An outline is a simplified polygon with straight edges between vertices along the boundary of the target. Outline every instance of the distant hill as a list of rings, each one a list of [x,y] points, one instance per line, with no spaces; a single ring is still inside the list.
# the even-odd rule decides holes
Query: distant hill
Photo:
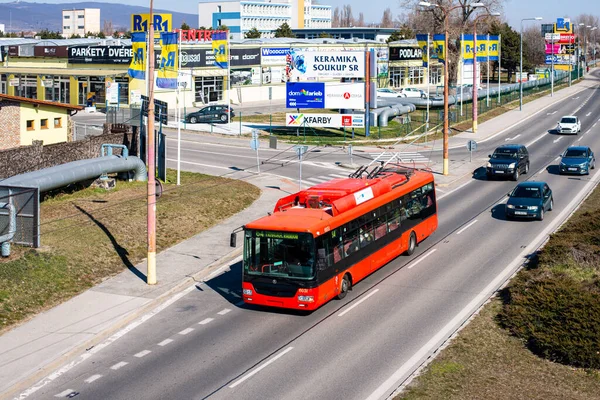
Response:
[[[39,3],[18,2],[0,3],[0,24],[5,24],[7,31],[11,30],[15,32],[34,30],[39,31],[45,28],[54,31],[62,31],[62,9],[100,8],[101,28],[105,21],[112,21],[113,30],[130,30],[131,14],[148,13],[147,7],[111,3],[89,2],[54,4]],[[179,28],[184,20],[192,29],[198,26],[198,15],[157,9],[154,13],[169,13],[173,15],[173,28]]]

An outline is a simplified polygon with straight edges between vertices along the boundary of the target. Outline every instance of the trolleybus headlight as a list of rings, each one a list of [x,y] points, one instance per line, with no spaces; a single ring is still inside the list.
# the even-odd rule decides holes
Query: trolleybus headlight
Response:
[[[305,296],[301,295],[299,296],[298,297],[298,301],[302,302],[306,302],[310,303],[314,302],[314,296]]]
[[[254,295],[253,294],[253,291],[250,289],[243,289],[243,295],[250,296]]]
[[[538,210],[538,206],[528,206],[527,209],[529,210],[536,211]]]

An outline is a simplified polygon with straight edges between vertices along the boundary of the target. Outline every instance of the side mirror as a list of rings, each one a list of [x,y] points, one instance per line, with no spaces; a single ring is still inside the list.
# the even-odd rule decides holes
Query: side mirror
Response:
[[[230,236],[230,247],[237,247],[236,245],[237,237],[236,232],[232,232]]]
[[[508,195],[506,196],[511,197],[511,193],[510,192],[506,194]]]
[[[488,158],[491,158],[492,156],[493,155],[489,155],[488,153]]]

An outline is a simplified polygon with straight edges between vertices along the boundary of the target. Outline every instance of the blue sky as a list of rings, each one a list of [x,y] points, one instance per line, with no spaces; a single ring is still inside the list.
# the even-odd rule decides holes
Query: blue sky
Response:
[[[509,23],[514,27],[518,28],[521,18],[540,16],[545,18],[542,22],[550,23],[558,17],[575,17],[583,13],[593,14],[600,17],[600,0],[576,0],[564,1],[542,0],[507,0],[505,6],[505,14]],[[398,0],[370,0],[366,2],[362,0],[317,0],[321,4],[327,4],[333,7],[348,4],[352,5],[353,13],[356,18],[361,10],[365,16],[365,21],[379,22],[385,8],[390,7],[395,16],[401,13]],[[197,14],[198,0],[154,0],[154,7],[161,9],[166,9]],[[128,0],[127,3],[131,5],[149,5],[149,0]],[[27,0],[31,2],[59,3],[78,2],[76,1],[54,0],[45,0],[41,1]],[[123,3],[123,0],[103,0],[112,3]],[[0,0],[0,3],[7,3],[15,0]]]

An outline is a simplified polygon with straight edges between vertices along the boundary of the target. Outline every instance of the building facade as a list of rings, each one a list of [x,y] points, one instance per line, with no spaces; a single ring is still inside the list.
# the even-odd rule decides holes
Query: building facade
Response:
[[[318,25],[320,26],[306,26],[302,29],[292,29],[297,38],[308,39],[313,39],[322,37],[323,34],[334,39],[363,39],[383,42],[387,41],[394,31],[398,30],[394,28],[381,28],[359,27],[347,27],[337,28],[325,27]]]
[[[97,33],[101,31],[100,20],[100,9],[94,8],[87,8],[83,9],[62,10],[62,37],[69,38],[73,35],[85,36],[87,32]]]
[[[308,27],[327,29],[331,27],[331,6],[321,5],[313,5],[311,0],[278,0],[274,2],[263,0],[246,1],[240,0],[225,0],[221,1],[207,0],[201,0],[198,5],[199,27],[214,28],[224,24],[229,28],[232,39],[243,39],[248,31],[254,28],[260,30],[262,38],[270,38],[274,36],[274,31],[285,22],[293,29]]]
[[[69,121],[72,111],[80,111],[82,107],[54,102],[50,102],[0,94],[0,118],[3,122],[3,131],[0,137],[0,149],[4,149],[27,145],[31,145],[34,140],[41,140],[45,145],[69,141]]]

